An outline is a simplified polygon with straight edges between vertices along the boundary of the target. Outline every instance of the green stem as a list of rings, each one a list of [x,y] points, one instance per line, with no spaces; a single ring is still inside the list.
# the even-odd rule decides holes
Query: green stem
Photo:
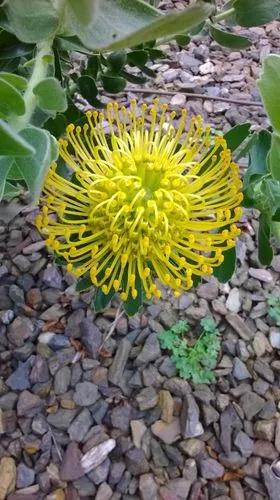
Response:
[[[213,17],[213,22],[219,22],[229,17],[235,13],[235,9],[233,8],[231,8],[225,11],[220,13]]]
[[[46,78],[47,74],[49,61],[48,61],[46,56],[50,55],[52,51],[52,47],[53,39],[49,39],[41,42],[37,44],[37,53],[35,59],[34,68],[24,95],[25,109],[24,115],[17,117],[10,121],[10,123],[17,131],[21,130],[26,127],[29,123],[31,119],[33,113],[36,107],[37,101],[36,95],[33,92],[33,90],[40,81]]]

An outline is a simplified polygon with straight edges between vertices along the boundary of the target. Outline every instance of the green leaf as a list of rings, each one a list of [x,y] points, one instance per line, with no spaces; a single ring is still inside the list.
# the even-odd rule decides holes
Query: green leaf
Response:
[[[129,64],[138,66],[139,65],[145,65],[148,60],[148,52],[145,50],[135,50],[127,53],[127,61]]]
[[[111,53],[107,58],[107,64],[110,71],[110,72],[119,74],[118,73],[122,70],[127,61],[127,55],[125,51],[118,51]]]
[[[6,117],[10,115],[23,115],[25,112],[25,103],[23,98],[19,91],[12,85],[6,80],[1,78],[1,73],[0,76],[0,115]]]
[[[17,89],[17,90],[22,91],[26,89],[27,85],[27,80],[23,77],[16,74],[5,72],[0,72],[0,76],[1,80],[4,80]]]
[[[76,291],[80,292],[88,289],[92,287],[93,285],[91,280],[90,277],[86,277],[79,280],[76,285]]]
[[[57,157],[58,152],[57,149],[57,144],[54,138],[50,135],[48,131],[29,126],[29,127],[21,131],[20,134],[24,140],[30,144],[35,150],[35,154],[28,158],[16,158],[16,165],[21,172],[32,196],[33,200],[37,200],[40,194],[46,172],[50,165]]]
[[[80,77],[77,81],[78,86],[81,94],[91,105],[92,103],[92,99],[96,97],[98,93],[98,90],[95,81],[91,76],[85,75]]]
[[[13,34],[6,31],[0,28],[0,61],[18,58],[27,55],[31,53],[34,47],[33,45],[29,44],[24,44],[20,42]]]
[[[44,128],[50,132],[54,137],[59,138],[63,135],[66,129],[67,124],[67,120],[65,116],[62,114],[57,114],[55,118],[49,118],[44,124]]]
[[[81,24],[86,26],[92,22],[97,11],[98,4],[98,0],[68,0],[68,2],[76,17]]]
[[[5,188],[6,179],[9,171],[14,161],[14,157],[3,156],[1,157],[0,158],[0,201],[2,200]]]
[[[242,123],[244,124],[239,124],[230,129],[229,131],[224,134],[224,138],[227,142],[227,146],[232,152],[236,150],[243,142],[248,136],[250,132],[251,124],[249,123]]]
[[[185,34],[179,34],[175,36],[175,39],[179,47],[186,47],[189,43],[191,39],[189,35]]]
[[[262,69],[261,76],[257,83],[265,108],[271,123],[274,129],[280,134],[280,103],[279,96],[280,74],[280,55],[270,55],[265,58]]]
[[[225,283],[229,281],[233,274],[235,270],[236,262],[236,252],[235,247],[234,247],[224,252],[224,261],[219,267],[215,268],[213,273],[216,278],[222,283]]]
[[[270,265],[273,257],[273,250],[270,243],[270,227],[269,220],[265,214],[261,214],[259,220],[258,243],[258,254],[259,260],[262,265]]]
[[[271,144],[271,149],[269,153],[269,164],[272,175],[276,180],[280,181],[280,134],[276,133],[272,133]]]
[[[115,294],[115,290],[111,290],[109,294],[105,295],[102,291],[101,289],[97,289],[94,297],[92,301],[92,307],[94,308],[95,312],[100,312],[104,310],[112,299]]]
[[[141,84],[141,85],[147,81],[147,79],[143,76],[135,75],[131,74],[126,71],[123,70],[121,73],[121,77],[122,76],[129,82],[136,84]]]
[[[13,163],[8,173],[7,178],[7,179],[12,180],[22,180],[23,178],[23,176],[21,172],[18,168],[16,164],[17,163]]]
[[[4,9],[7,15],[11,29],[18,39],[23,42],[30,43],[36,43],[46,39],[52,37],[58,28],[59,20],[58,16],[54,8],[52,3],[47,0],[10,0],[5,4]]]
[[[263,130],[258,133],[255,141],[249,151],[249,165],[244,178],[244,187],[245,189],[251,184],[253,180],[260,178],[268,172],[267,163],[267,157],[270,150],[271,144],[271,134],[267,130]]]
[[[88,58],[87,67],[87,73],[95,79],[97,78],[98,73],[100,65],[99,60],[99,56],[95,55],[93,55]]]
[[[59,82],[56,78],[52,77],[48,77],[38,83],[33,89],[33,93],[37,96],[38,100],[38,106],[44,110],[49,111],[62,112],[66,111],[67,107],[67,102],[65,90],[61,86]]]
[[[126,86],[126,81],[123,77],[117,76],[113,76],[106,74],[102,74],[101,77],[104,88],[105,91],[109,93],[118,93],[124,90]]]
[[[9,201],[13,198],[19,195],[22,191],[22,187],[20,186],[16,186],[13,184],[7,181],[6,181],[3,195],[3,199]]]
[[[238,24],[242,26],[249,27],[258,26],[266,24],[270,22],[278,17],[280,13],[280,7],[279,0],[234,0],[232,5],[235,10],[235,17]]]
[[[164,15],[157,10],[141,0],[102,0],[95,20],[87,27],[83,26],[74,16],[67,21],[84,46],[90,49],[117,50],[141,44],[151,40],[175,34],[181,31],[185,31],[193,28],[211,15],[214,11],[214,6],[199,0],[196,4],[179,13]]]
[[[34,148],[17,133],[10,127],[7,123],[0,119],[0,156],[27,156],[32,154],[35,152]]]
[[[220,29],[213,25],[209,25],[211,26],[209,27],[211,35],[216,42],[225,47],[238,50],[247,48],[251,45],[251,41],[246,37],[238,35],[233,34]]]
[[[125,311],[128,316],[132,316],[137,313],[140,307],[142,306],[143,302],[143,294],[142,283],[141,279],[137,274],[135,282],[135,287],[138,293],[137,292],[137,296],[134,300],[132,297],[130,292],[130,294],[128,298],[124,303],[123,301],[123,306]]]

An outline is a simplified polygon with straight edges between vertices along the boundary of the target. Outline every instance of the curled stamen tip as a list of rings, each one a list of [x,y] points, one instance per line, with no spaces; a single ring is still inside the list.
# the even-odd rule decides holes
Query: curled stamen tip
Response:
[[[75,125],[73,123],[69,123],[71,124],[68,124],[66,128],[66,132],[70,132],[70,133],[74,131],[75,129]]]

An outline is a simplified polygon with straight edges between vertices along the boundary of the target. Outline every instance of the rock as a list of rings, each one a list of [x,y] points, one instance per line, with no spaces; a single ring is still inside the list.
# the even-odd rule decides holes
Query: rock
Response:
[[[176,94],[172,97],[170,102],[171,106],[180,106],[180,107],[185,105],[186,101],[186,96],[183,94],[177,93],[179,94]]]
[[[265,353],[269,348],[270,347],[266,336],[265,336],[263,332],[258,332],[260,331],[256,332],[255,336],[253,340],[253,347],[257,357],[260,357],[264,355]]]
[[[19,416],[32,417],[39,413],[43,407],[44,403],[40,398],[40,397],[26,390],[22,391],[24,392],[21,392],[18,400],[17,407],[17,412]]]
[[[196,438],[191,438],[180,442],[179,447],[187,456],[192,458],[197,456],[198,455],[203,451],[205,447],[205,443],[202,441]]]
[[[177,369],[173,361],[168,357],[164,359],[164,360],[161,364],[158,369],[161,374],[169,378],[175,376],[177,372]]]
[[[93,358],[95,359],[98,357],[99,349],[101,345],[102,341],[102,335],[98,327],[94,324],[92,320],[88,319],[84,319],[80,324],[80,328],[81,340],[86,349],[87,353]]]
[[[48,265],[46,269],[44,270],[42,279],[44,284],[50,287],[57,289],[61,289],[62,287],[62,277],[57,266],[53,265]]]
[[[161,414],[161,418],[164,422],[171,423],[173,419],[174,403],[173,399],[169,391],[163,390],[162,389],[159,393],[159,405],[161,409],[162,413]]]
[[[237,314],[232,313],[226,315],[226,319],[227,321],[237,334],[244,340],[250,340],[254,337],[254,332],[247,326],[241,317]]]
[[[155,360],[160,357],[161,353],[160,347],[157,335],[152,333],[147,338],[144,345],[142,350],[138,356],[137,357],[135,361],[136,366],[140,366],[148,363]]]
[[[167,444],[171,444],[177,441],[180,437],[180,425],[179,418],[175,417],[172,422],[168,424],[160,420],[154,423],[151,427],[152,433],[165,443]]]
[[[128,405],[124,405],[122,406],[117,406],[112,409],[111,414],[111,418],[112,426],[125,432],[129,431],[129,427],[131,418],[131,407]]]
[[[59,395],[65,393],[68,389],[70,384],[71,378],[71,371],[69,367],[68,366],[64,366],[64,367],[58,370],[55,375],[54,380],[54,390],[55,394]]]
[[[31,262],[28,259],[28,258],[23,255],[17,255],[17,256],[13,258],[13,263],[18,267],[21,272],[26,273],[28,272],[31,266]]]
[[[45,417],[41,414],[37,414],[39,415],[35,415],[32,421],[32,425],[31,426],[34,433],[37,434],[41,436],[45,434],[49,429],[49,427]]]
[[[233,500],[245,500],[245,498],[242,486],[239,481],[230,481],[230,498]]]
[[[82,406],[89,406],[95,403],[98,397],[98,389],[96,385],[90,382],[85,381],[85,382],[78,383],[75,388],[75,392],[73,398],[74,401],[77,405]]]
[[[212,278],[208,283],[204,283],[199,285],[197,288],[196,292],[198,296],[204,299],[211,301],[217,298],[218,296],[218,286],[216,278]]]
[[[279,479],[279,478],[275,476],[275,475],[268,464],[264,464],[262,468],[262,475],[264,482],[265,485],[269,495],[269,499],[272,500],[280,500]]]
[[[236,436],[234,440],[234,443],[236,447],[244,457],[248,458],[252,455],[254,447],[254,443],[252,439],[244,432],[243,431],[239,431]]]
[[[158,397],[156,392],[154,388],[152,387],[148,387],[143,389],[137,394],[136,398],[135,398],[138,404],[140,410],[143,411],[150,409],[156,406],[158,401]]]
[[[28,467],[23,463],[20,463],[17,468],[17,470],[16,487],[20,489],[21,488],[25,488],[33,484],[35,476],[35,474],[34,470]]]
[[[44,358],[39,354],[35,357],[35,359],[30,376],[30,380],[32,384],[47,382],[50,378],[48,366],[46,359]]]
[[[261,359],[257,359],[254,364],[254,368],[255,372],[266,380],[270,383],[273,383],[274,381],[274,374],[270,367],[269,366],[265,361]]]
[[[202,407],[203,420],[206,426],[208,426],[213,423],[218,421],[220,417],[219,413],[210,405],[203,404]]]
[[[200,66],[199,69],[200,74],[205,75],[210,73],[210,74],[214,72],[215,68],[214,64],[210,61],[208,61]]]
[[[0,486],[0,500],[5,500],[7,497],[7,495],[15,490],[16,480],[16,467],[14,459],[9,457],[3,457],[0,462],[0,479],[1,477]]]
[[[109,500],[112,498],[113,492],[109,485],[106,483],[102,483],[104,484],[101,484],[97,491],[95,498],[95,500]]]
[[[95,498],[96,488],[92,481],[87,477],[85,476],[73,482],[73,484],[75,487],[78,493],[80,498],[85,498],[83,497],[90,498]]]
[[[158,495],[158,486],[154,479],[154,478],[153,474],[144,474],[139,476],[139,486],[140,496],[142,500],[156,500]]]
[[[180,420],[181,428],[181,432],[184,438],[196,437],[201,435],[204,431],[203,427],[199,419],[199,408],[195,400],[191,394],[189,394],[184,397],[183,406],[181,412]]]
[[[111,463],[109,458],[107,457],[99,466],[95,468],[90,472],[88,474],[88,478],[96,485],[98,485],[106,481],[107,478],[109,473]]]
[[[3,410],[11,410],[13,409],[18,398],[18,395],[12,392],[8,392],[10,393],[5,394],[1,397],[0,398],[0,408]]]
[[[125,338],[120,341],[120,342],[115,355],[112,363],[110,366],[108,374],[108,380],[113,384],[117,385],[121,384],[124,370],[132,346],[130,341]]]
[[[149,465],[144,453],[142,449],[137,448],[133,448],[126,453],[126,464],[128,471],[135,476],[141,475],[146,473],[149,472]]]
[[[130,423],[132,435],[132,439],[135,447],[137,448],[141,448],[142,439],[144,435],[147,430],[147,428],[144,423],[140,420],[131,420]]]
[[[255,423],[254,427],[254,431],[255,435],[258,439],[265,440],[272,442],[274,440],[275,432],[275,421],[272,421],[260,420]]]
[[[262,458],[267,459],[272,461],[278,458],[278,454],[275,448],[271,442],[263,440],[258,440],[254,442],[254,452],[253,450],[254,455],[258,456]]]
[[[190,385],[187,381],[182,379],[178,377],[174,377],[164,382],[164,389],[168,390],[170,393],[175,395],[176,396],[183,397],[191,393],[191,389]]]
[[[273,277],[270,272],[270,271],[263,269],[249,268],[249,270],[248,271],[250,276],[262,282],[266,283],[270,283],[273,281]]]
[[[77,418],[76,416],[70,425],[69,430],[68,428],[68,433],[72,441],[81,442],[82,442],[89,429],[93,423],[92,417],[90,411],[86,408],[84,408],[80,414],[78,414]]]
[[[159,442],[156,440],[152,438],[150,444],[151,451],[153,463],[154,463],[155,467],[166,467],[169,465],[169,461],[166,456]]]
[[[186,500],[189,498],[189,494],[191,486],[191,481],[188,480],[184,478],[179,478],[177,479],[173,479],[169,481],[166,485],[166,489],[172,493],[170,494],[175,494],[175,498],[179,500]],[[172,497],[165,496],[162,498],[167,500]]]
[[[84,471],[80,464],[82,454],[79,449],[77,443],[73,442],[70,442],[67,447],[66,451],[64,454],[60,468],[59,476],[61,480],[66,481],[73,481],[80,478],[84,475]]]
[[[67,430],[69,427],[72,421],[76,415],[78,410],[76,409],[59,409],[56,413],[48,415],[47,420],[49,424],[58,429],[63,430]]]
[[[257,478],[261,477],[260,476],[260,471],[262,463],[262,461],[260,457],[259,457],[254,456],[250,457],[247,463],[243,468],[242,470],[245,474],[246,475]]]
[[[237,313],[240,311],[241,307],[240,293],[238,288],[232,288],[230,291],[230,292],[226,301],[226,306],[229,311],[233,313]]]
[[[47,332],[39,335],[38,340],[38,342],[45,344],[47,344],[52,350],[57,351],[58,351],[65,348],[70,347],[70,342],[68,338],[64,335],[51,332]]]
[[[32,337],[34,331],[34,327],[32,322],[28,317],[18,316],[8,327],[8,331],[7,336],[9,341],[13,344],[18,347],[22,347],[25,341]]]
[[[276,328],[270,328],[269,336],[269,340],[271,345],[273,348],[280,349],[280,330]]]
[[[203,478],[208,479],[214,480],[218,479],[222,477],[225,471],[224,467],[217,461],[211,458],[209,458],[201,460],[199,464],[200,472]]]
[[[56,372],[61,368],[69,364],[71,364],[76,354],[74,348],[70,347],[57,352],[52,356],[49,359],[49,368],[51,375],[55,375]]]
[[[31,368],[31,362],[32,362],[34,358],[33,356],[33,359],[28,359],[27,361],[23,362],[19,362],[17,369],[10,375],[6,381],[6,384],[13,390],[17,390],[22,391],[31,387],[30,381],[29,380],[29,376]]]
[[[261,411],[265,404],[265,400],[256,394],[252,392],[249,392],[240,397],[240,402],[241,406],[248,420],[252,420],[254,416],[255,416]]]
[[[221,453],[219,456],[219,460],[222,465],[227,469],[236,470],[243,466],[246,462],[248,460],[244,457],[242,457],[240,453],[234,451],[227,454]]]
[[[280,419],[278,419],[276,424],[275,431],[275,447],[280,454]]]
[[[40,319],[44,321],[54,321],[54,322],[58,321],[61,317],[65,315],[66,311],[58,302],[47,309],[40,315]]]
[[[185,460],[183,454],[174,446],[164,444],[163,447],[166,455],[172,463],[180,467],[183,467]]]
[[[91,448],[88,452],[84,454],[81,460],[81,464],[85,474],[89,473],[93,469],[101,464],[107,457],[110,452],[114,449],[116,445],[116,441],[113,439],[107,439],[98,445]]]

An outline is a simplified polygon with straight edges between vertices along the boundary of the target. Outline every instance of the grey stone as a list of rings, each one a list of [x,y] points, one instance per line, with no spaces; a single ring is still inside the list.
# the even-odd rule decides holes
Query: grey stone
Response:
[[[112,363],[110,366],[108,374],[108,380],[113,384],[118,385],[122,382],[122,378],[125,366],[126,365],[131,348],[131,343],[125,338],[120,341],[120,342]]]
[[[40,436],[45,434],[49,430],[49,426],[47,422],[45,417],[41,414],[39,414],[34,416],[31,426],[34,433],[40,435]]]
[[[270,271],[263,269],[249,268],[249,270],[248,271],[250,276],[258,280],[266,283],[270,283],[273,281],[273,277],[270,272]]]
[[[9,294],[9,286],[7,285],[0,285],[0,310],[7,310],[12,308],[13,307],[13,303],[9,297],[8,292]]]
[[[201,435],[204,431],[203,427],[199,419],[199,408],[195,400],[191,394],[187,394],[184,399],[180,417],[181,431],[184,438],[196,437]]]
[[[17,305],[21,305],[25,303],[24,293],[22,289],[18,286],[14,284],[11,284],[9,288],[9,296],[13,302]]]
[[[119,462],[114,462],[111,464],[109,477],[108,481],[111,487],[115,486],[121,479],[126,467],[124,462],[118,461]]]
[[[62,277],[57,267],[53,265],[48,265],[46,269],[44,271],[42,279],[43,279],[44,284],[53,288],[57,289],[61,289],[62,287]]]
[[[209,458],[201,460],[199,464],[200,472],[203,478],[208,479],[214,480],[218,479],[222,477],[225,471],[224,467],[217,461],[211,458]]]
[[[18,396],[17,394],[12,392],[8,392],[8,393],[1,396],[0,399],[0,408],[5,411],[6,410],[12,410],[15,406],[17,399],[18,401]]]
[[[172,496],[162,496],[160,497],[166,499],[171,498],[175,498],[179,500],[186,500],[189,498],[189,494],[191,486],[191,482],[188,480],[184,478],[179,478],[177,479],[173,479],[169,481],[166,485],[166,490],[171,493],[168,493]],[[161,496],[162,494],[162,487],[161,489]]]
[[[13,258],[13,262],[18,268],[18,269],[24,273],[28,272],[31,266],[31,262],[28,259],[28,258],[23,255],[20,255],[20,254]]]
[[[18,347],[22,347],[25,341],[32,337],[34,331],[34,327],[32,322],[28,317],[19,316],[8,326],[8,330],[7,337],[11,343]]]
[[[226,306],[229,311],[233,313],[237,313],[240,311],[241,307],[240,292],[238,288],[232,288],[229,293],[228,297],[226,301]]]
[[[40,334],[38,338],[38,342],[45,344],[47,344],[52,350],[57,351],[58,351],[65,348],[70,347],[70,342],[68,338],[64,335],[60,334],[56,334],[52,332],[46,332],[41,334]]]
[[[43,312],[40,316],[40,319],[44,321],[58,321],[61,317],[65,315],[66,313],[65,309],[58,303],[56,303],[54,304]]]
[[[240,453],[233,451],[226,455],[226,454],[221,453],[219,456],[219,460],[222,465],[227,469],[236,470],[243,466],[246,462],[248,458],[242,457]]]
[[[87,474],[88,478],[96,485],[98,485],[106,481],[109,473],[110,467],[111,462],[109,458],[107,457],[102,463],[90,472]]]
[[[272,443],[268,441],[262,440],[256,440],[254,443],[254,455],[258,456],[265,459],[273,461],[274,460],[278,458],[278,453]]]
[[[31,364],[32,360],[29,358],[27,361],[23,362],[19,362],[17,369],[10,375],[6,381],[6,384],[13,390],[17,390],[22,391],[31,387],[30,381],[29,380],[29,376],[31,368]]]
[[[243,340],[249,340],[253,338],[254,334],[254,332],[250,329],[239,315],[234,313],[233,313],[226,315],[226,319],[231,326],[238,334]]]
[[[112,426],[125,432],[129,429],[130,425],[131,415],[131,408],[128,404],[123,406],[117,406],[112,409],[111,414],[111,418]]]
[[[20,393],[17,405],[17,411],[19,416],[32,417],[39,413],[43,407],[44,403],[40,398],[40,397],[26,390],[24,390],[24,391]]]
[[[65,393],[68,389],[70,384],[71,376],[71,371],[69,367],[68,366],[64,366],[64,367],[58,370],[55,375],[54,380],[54,391],[57,395]]]
[[[137,448],[133,448],[126,453],[126,465],[128,470],[135,476],[141,475],[146,473],[149,472],[149,465],[144,453],[142,449]]]
[[[157,393],[153,387],[148,387],[143,389],[137,394],[136,398],[135,398],[138,404],[140,410],[144,411],[152,408],[156,406],[158,401],[158,397]]]
[[[279,478],[275,476],[275,475],[268,464],[264,464],[262,468],[262,475],[264,482],[265,485],[269,495],[270,500],[280,500]]]
[[[240,402],[241,406],[245,413],[246,417],[248,420],[252,420],[254,416],[255,416],[261,411],[265,404],[265,400],[256,394],[252,392],[249,392],[240,397]]]
[[[273,348],[280,349],[280,330],[276,328],[271,328],[269,333],[269,337],[270,343]]]
[[[164,444],[163,447],[164,450],[166,455],[169,459],[171,462],[180,467],[183,467],[185,460],[183,454],[175,447],[170,445]]]
[[[70,442],[67,447],[66,451],[64,454],[60,468],[59,476],[61,480],[66,481],[73,481],[80,478],[84,475],[84,471],[82,467],[80,462],[82,457],[82,454],[78,447],[77,443],[73,442]]]
[[[44,358],[39,354],[35,357],[35,358],[34,362],[30,376],[30,380],[32,384],[47,382],[50,378],[48,366],[46,359]]]
[[[139,489],[141,497],[142,500],[156,500],[158,495],[158,486],[156,482],[155,481],[153,474],[142,474],[139,478]]]
[[[69,427],[72,421],[76,415],[77,413],[77,409],[59,409],[56,413],[48,415],[47,420],[49,424],[56,428],[60,430],[68,430]]]
[[[174,377],[164,382],[164,389],[168,390],[168,391],[176,396],[183,397],[191,393],[191,389],[190,385],[187,381],[182,379],[178,377]]]
[[[80,324],[81,340],[87,351],[89,355],[95,359],[98,357],[99,349],[101,345],[102,341],[102,335],[98,327],[94,324],[92,320],[88,319],[84,319]]]
[[[18,489],[25,488],[33,484],[35,476],[35,474],[34,470],[28,467],[23,463],[20,463],[17,468],[16,486]]]
[[[166,467],[169,465],[169,461],[166,456],[159,442],[156,440],[152,438],[150,443],[152,456],[153,461],[155,466],[158,467]]]
[[[54,375],[61,368],[67,365],[72,363],[73,360],[76,353],[75,354],[75,350],[72,346],[68,348],[64,349],[55,353],[49,360],[49,369],[51,374]]]
[[[268,363],[261,359],[257,359],[254,364],[254,369],[258,375],[259,375],[269,382],[269,383],[273,383],[274,381],[274,374],[270,367],[269,367]]]
[[[220,422],[220,442],[226,454],[228,454],[231,452],[232,444],[231,442],[233,429],[238,430],[242,429],[242,424],[241,420],[232,404],[231,404],[222,412]]]
[[[142,350],[138,356],[137,357],[135,361],[136,366],[141,366],[142,364],[146,364],[150,362],[155,360],[160,357],[161,353],[160,347],[157,335],[152,333],[147,338],[144,345]]]
[[[88,498],[96,498],[95,494],[96,492],[96,488],[92,481],[87,477],[85,476],[74,481],[73,484],[77,491],[79,495],[79,498],[87,497]]]
[[[98,389],[96,385],[90,382],[87,381],[76,384],[75,392],[73,398],[73,399],[77,405],[82,406],[90,406],[95,403],[98,398]]]
[[[81,413],[77,415],[71,423],[69,427],[68,432],[69,436],[72,441],[81,442],[82,442],[85,436],[93,423],[93,420],[90,411],[86,408],[84,408],[81,412]]]
[[[255,423],[254,427],[254,431],[255,435],[258,439],[270,441],[272,442],[274,440],[275,432],[275,428],[276,422],[273,420],[269,421],[265,420],[260,420]]]
[[[234,443],[236,447],[244,457],[248,458],[252,455],[254,447],[254,443],[252,439],[244,432],[243,431],[239,431],[236,436],[234,440]]]
[[[161,374],[168,377],[168,378],[173,377],[176,375],[177,371],[177,369],[173,361],[168,357],[164,359],[164,360],[161,364],[158,369]]]
[[[202,298],[210,301],[216,299],[218,296],[218,286],[217,281],[215,278],[211,278],[211,280],[207,283],[200,284],[197,288],[196,292],[198,296]]]
[[[252,376],[246,366],[245,363],[238,358],[234,358],[233,363],[233,376],[238,380],[245,380],[249,378],[252,378]]]
[[[196,438],[191,438],[180,442],[179,444],[179,448],[189,457],[194,458],[192,457],[196,457],[204,451],[205,447],[205,443],[202,441]]]
[[[99,487],[95,497],[95,500],[111,500],[113,493],[112,489],[110,487],[107,483],[104,483],[99,486]]]

